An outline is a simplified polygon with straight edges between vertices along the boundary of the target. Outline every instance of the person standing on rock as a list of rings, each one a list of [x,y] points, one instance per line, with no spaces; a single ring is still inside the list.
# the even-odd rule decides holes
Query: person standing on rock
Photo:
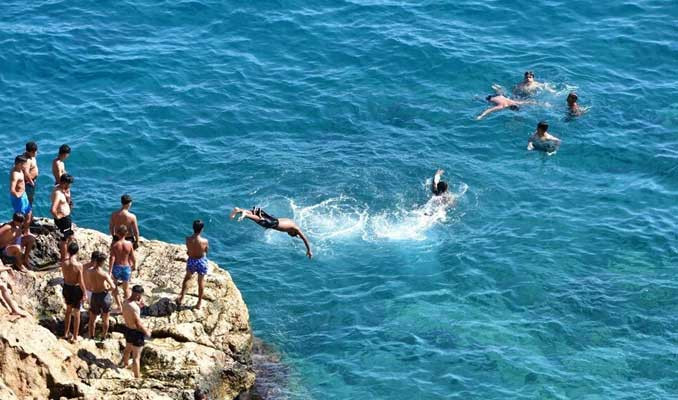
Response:
[[[140,360],[143,347],[145,343],[145,337],[151,337],[151,332],[142,324],[140,316],[140,308],[141,300],[144,290],[140,285],[135,285],[130,296],[123,304],[122,312],[126,328],[125,335],[126,345],[120,365],[120,367],[127,367],[130,355],[133,359],[132,368],[135,377],[140,378]]]
[[[28,271],[27,267],[30,261],[30,253],[35,243],[35,238],[30,234],[26,234],[23,229],[25,221],[25,217],[22,213],[18,212],[13,215],[12,221],[4,224],[0,226],[0,256],[3,261],[14,265],[22,272]]]
[[[109,315],[112,303],[111,290],[117,298],[117,290],[114,281],[104,268],[102,268],[107,256],[99,251],[94,251],[91,256],[91,261],[84,265],[84,279],[87,290],[91,292],[88,327],[89,338],[94,340],[96,321],[100,314],[102,317],[102,326],[103,330],[102,335],[103,340],[107,337],[109,325]]]
[[[69,257],[61,265],[64,282],[63,287],[63,295],[66,305],[64,339],[74,342],[78,340],[80,324],[80,306],[86,300],[85,291],[86,286],[84,282],[83,269],[82,265],[78,262],[76,256],[79,250],[79,245],[75,242],[70,242],[67,249]],[[73,336],[70,338],[71,318],[73,321]]]
[[[182,287],[179,297],[176,300],[176,305],[181,306],[188,282],[190,281],[194,273],[198,273],[198,301],[195,308],[200,309],[203,296],[204,286],[204,278],[208,271],[208,261],[206,256],[209,249],[209,241],[201,236],[204,226],[203,220],[195,220],[193,223],[194,234],[186,238],[186,244],[188,257],[185,276],[183,280]]]
[[[61,176],[64,174],[66,174],[65,161],[70,155],[71,149],[68,145],[64,144],[59,149],[58,155],[52,162],[52,171],[55,181],[55,186],[59,185]]]
[[[24,173],[27,163],[27,158],[21,155],[15,158],[14,166],[10,173],[10,201],[12,205],[14,213],[22,213],[26,218],[23,225],[24,230],[27,234],[32,216],[32,207],[29,201],[26,191],[26,178]]]
[[[136,215],[129,211],[132,204],[132,197],[125,193],[121,198],[121,208],[117,211],[112,213],[109,222],[109,231],[116,241],[115,228],[121,225],[125,225],[128,230],[128,235],[126,239],[132,242],[135,250],[137,249],[140,235]]]
[[[58,229],[60,238],[59,243],[61,262],[65,261],[67,257],[66,251],[68,244],[72,241],[74,233],[72,228],[71,209],[73,204],[71,197],[71,186],[74,180],[72,176],[68,174],[63,174],[60,178],[59,184],[54,189],[51,196],[52,205],[51,212],[54,218],[54,223]]]
[[[39,171],[36,159],[38,148],[37,144],[32,141],[25,144],[26,151],[23,155],[27,160],[24,171],[24,175],[26,182],[26,188],[25,188],[30,205],[32,206],[33,204],[36,187],[36,183]]]
[[[116,286],[122,285],[124,298],[129,297],[129,284],[132,272],[136,269],[136,260],[132,242],[126,239],[128,232],[126,225],[119,225],[115,231],[114,241],[111,246],[110,252],[109,269],[109,273],[114,277]],[[119,295],[116,294],[115,298],[118,309],[122,309]]]

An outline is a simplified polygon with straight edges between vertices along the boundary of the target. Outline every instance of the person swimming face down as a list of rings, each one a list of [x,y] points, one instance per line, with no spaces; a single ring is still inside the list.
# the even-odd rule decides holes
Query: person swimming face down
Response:
[[[447,192],[448,188],[448,184],[446,182],[442,181],[439,181],[436,187],[435,195],[438,196],[442,195]]]

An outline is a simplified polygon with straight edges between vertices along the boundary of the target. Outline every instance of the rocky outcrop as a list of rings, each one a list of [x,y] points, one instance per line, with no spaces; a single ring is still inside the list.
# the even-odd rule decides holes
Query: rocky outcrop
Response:
[[[254,382],[252,355],[253,340],[246,305],[228,273],[210,261],[210,273],[206,279],[204,300],[200,310],[194,310],[197,293],[196,281],[192,282],[181,310],[174,304],[185,270],[186,255],[184,247],[157,241],[142,241],[137,253],[138,272],[131,279],[144,287],[146,308],[142,311],[145,325],[151,329],[153,338],[147,341],[142,358],[142,379],[134,379],[131,371],[115,367],[121,358],[124,342],[121,316],[111,316],[112,337],[102,341],[83,339],[73,345],[57,337],[63,333],[64,306],[61,291],[63,280],[55,264],[58,258],[58,248],[53,226],[44,219],[36,231],[37,247],[34,253],[34,263],[40,267],[39,271],[6,277],[19,305],[32,314],[34,318],[25,318],[12,321],[4,310],[0,317],[0,399],[16,399],[77,398],[86,399],[192,399],[193,389],[199,386],[208,390],[212,399],[232,399],[251,388]],[[79,259],[85,263],[94,249],[108,252],[111,238],[97,231],[77,228],[76,239],[80,247]],[[81,334],[86,334],[87,313],[82,311]]]

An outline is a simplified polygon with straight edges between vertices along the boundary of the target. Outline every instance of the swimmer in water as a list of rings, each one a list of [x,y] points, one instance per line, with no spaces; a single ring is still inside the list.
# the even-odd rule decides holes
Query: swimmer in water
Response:
[[[496,85],[491,86],[495,90],[495,94],[489,95],[486,98],[486,100],[495,105],[485,110],[479,115],[475,118],[478,120],[482,119],[487,115],[494,112],[507,108],[511,110],[515,111],[519,110],[519,106],[525,104],[534,104],[535,102],[531,100],[514,100],[504,96],[500,86]]]
[[[579,106],[577,102],[578,101],[578,97],[576,93],[575,92],[571,92],[568,96],[566,102],[567,100],[568,111],[570,116],[578,116],[582,115],[583,111]]]
[[[547,132],[549,127],[548,122],[542,121],[538,123],[537,128],[534,134],[528,139],[527,150],[530,151],[536,149],[543,149],[547,148],[547,143],[550,142],[554,145],[552,150],[547,151],[547,154],[551,155],[555,153],[559,147],[561,143],[560,139]]]
[[[237,221],[242,221],[242,219],[247,218],[252,220],[265,229],[273,229],[278,231],[287,233],[290,237],[299,237],[303,242],[306,248],[306,254],[309,259],[313,256],[309,243],[306,237],[299,227],[291,219],[285,218],[276,218],[268,214],[260,208],[253,208],[250,210],[246,210],[241,208],[235,207],[230,214],[230,218],[233,219],[238,213],[242,214]]]
[[[536,81],[534,78],[534,73],[531,71],[526,71],[524,74],[524,79],[514,87],[514,94],[518,96],[528,96],[533,94],[540,89],[544,89],[552,93],[556,92],[546,84],[541,82]]]
[[[449,193],[448,188],[448,183],[441,180],[444,170],[438,169],[435,174],[433,180],[431,188],[433,195],[433,199],[439,204],[446,206],[452,205],[454,203],[455,197]],[[426,215],[433,215],[430,213],[426,213]]]

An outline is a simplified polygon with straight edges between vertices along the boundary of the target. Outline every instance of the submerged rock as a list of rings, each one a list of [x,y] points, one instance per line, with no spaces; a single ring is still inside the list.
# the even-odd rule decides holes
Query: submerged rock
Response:
[[[143,322],[152,332],[153,339],[147,340],[142,357],[142,379],[134,379],[130,370],[117,368],[125,342],[122,333],[123,321],[121,316],[110,316],[112,337],[101,342],[82,338],[74,345],[57,337],[63,334],[63,319],[65,308],[61,292],[63,280],[56,264],[58,257],[57,241],[51,221],[39,220],[35,261],[41,270],[24,275],[16,273],[8,278],[15,301],[35,317],[11,321],[6,314],[0,314],[0,399],[44,398],[125,399],[192,399],[192,392],[198,386],[208,390],[212,399],[233,399],[253,386],[255,377],[252,358],[253,341],[247,307],[229,274],[210,261],[210,272],[205,279],[205,292],[201,310],[192,309],[197,301],[197,282],[193,280],[181,308],[177,309],[174,301],[179,291],[185,269],[186,255],[184,247],[157,241],[142,240],[136,254],[138,266],[131,283],[143,285],[145,292],[144,299],[147,306],[142,311]],[[95,249],[108,253],[110,237],[94,230],[77,228],[76,239],[81,248],[77,258],[84,264]],[[81,313],[80,335],[87,334],[87,311]],[[99,320],[97,332],[102,332]]]

